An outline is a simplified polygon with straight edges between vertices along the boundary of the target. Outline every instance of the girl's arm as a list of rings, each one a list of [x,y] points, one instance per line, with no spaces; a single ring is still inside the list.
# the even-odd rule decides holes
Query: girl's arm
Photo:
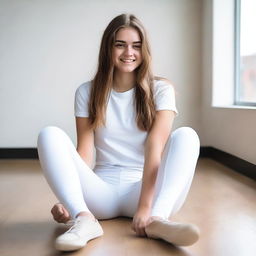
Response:
[[[93,129],[90,128],[89,122],[89,118],[80,117],[76,117],[76,121],[77,139],[77,151],[81,157],[90,168],[92,167],[93,160],[94,156],[94,134]]]
[[[151,210],[153,197],[154,195],[155,185],[158,169],[160,165],[163,151],[168,138],[170,135],[173,122],[175,115],[174,111],[166,110],[160,110],[162,111],[157,111],[155,119],[151,129],[146,140],[145,147],[145,160],[143,174],[142,183],[142,187],[138,206],[137,211],[134,217],[132,226],[133,230],[137,233],[137,235],[145,236],[145,227],[149,219]]]

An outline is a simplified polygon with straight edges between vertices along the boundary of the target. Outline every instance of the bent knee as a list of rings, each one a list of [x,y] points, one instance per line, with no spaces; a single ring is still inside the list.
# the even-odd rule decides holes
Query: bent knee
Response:
[[[186,140],[188,142],[190,142],[194,144],[200,145],[200,141],[199,137],[197,133],[193,128],[189,127],[181,127],[177,129],[173,132],[173,138],[182,138]]]
[[[45,139],[58,136],[58,134],[60,134],[64,132],[59,128],[55,126],[47,126],[42,129],[41,130],[39,133],[37,143],[38,145],[42,140],[46,140]]]
[[[62,133],[62,130],[56,126],[48,126],[44,127],[44,128],[40,130],[39,136],[45,135],[46,133],[46,135],[54,133],[55,134],[60,132],[61,131]]]

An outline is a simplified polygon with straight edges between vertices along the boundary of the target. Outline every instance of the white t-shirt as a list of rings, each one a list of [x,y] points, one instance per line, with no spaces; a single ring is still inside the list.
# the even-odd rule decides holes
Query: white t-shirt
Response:
[[[106,127],[103,126],[95,130],[94,135],[94,143],[96,151],[96,163],[95,167],[123,167],[142,170],[144,165],[144,146],[147,135],[147,131],[141,131],[137,126],[136,119],[136,110],[133,104],[135,89],[133,88],[124,92],[118,92],[112,89],[107,106],[106,115]],[[175,102],[175,93],[173,87],[164,81],[159,80],[154,82],[154,95],[156,110],[171,110],[178,114]],[[75,95],[75,116],[80,117],[89,117],[88,108],[88,104],[91,86],[91,81],[88,81],[77,88]]]

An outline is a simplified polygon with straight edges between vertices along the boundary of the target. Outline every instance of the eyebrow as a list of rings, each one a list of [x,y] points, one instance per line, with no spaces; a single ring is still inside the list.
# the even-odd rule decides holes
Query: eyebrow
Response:
[[[119,40],[115,40],[115,42],[127,43],[125,42],[127,41]],[[134,41],[133,44],[139,43],[143,43],[140,41]]]

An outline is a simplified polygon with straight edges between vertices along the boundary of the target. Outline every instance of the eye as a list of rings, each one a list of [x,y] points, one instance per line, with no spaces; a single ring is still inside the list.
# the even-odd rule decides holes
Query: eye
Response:
[[[141,45],[134,45],[133,47],[136,49],[141,49]]]
[[[118,43],[119,44],[115,44],[115,47],[120,48],[122,48],[126,45],[122,44]]]

